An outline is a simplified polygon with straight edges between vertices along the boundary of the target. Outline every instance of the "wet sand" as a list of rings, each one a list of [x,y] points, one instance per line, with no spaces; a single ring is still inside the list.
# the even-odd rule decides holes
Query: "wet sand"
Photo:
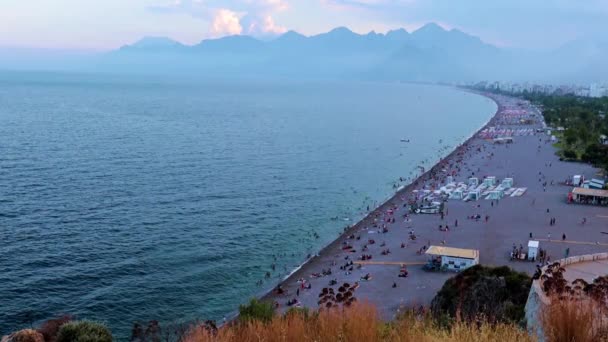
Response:
[[[456,149],[439,163],[348,230],[280,284],[287,294],[268,293],[264,298],[278,303],[281,310],[288,310],[287,301],[296,298],[304,307],[317,308],[318,296],[322,288],[333,287],[335,291],[340,284],[360,282],[354,296],[360,301],[367,301],[376,305],[385,319],[392,319],[402,306],[428,305],[447,278],[455,273],[426,272],[421,265],[408,265],[408,278],[398,277],[401,262],[424,263],[428,257],[416,252],[424,245],[439,245],[445,240],[445,246],[464,248],[479,249],[481,265],[504,265],[532,274],[536,264],[532,262],[510,261],[509,254],[514,244],[526,248],[530,233],[541,240],[540,247],[547,250],[551,260],[562,258],[566,248],[570,248],[570,255],[586,254],[606,251],[608,247],[594,244],[596,242],[608,242],[608,236],[601,233],[608,230],[608,208],[570,204],[565,201],[572,187],[560,184],[573,174],[581,174],[591,179],[598,171],[587,164],[561,162],[555,154],[556,150],[545,133],[535,133],[534,135],[514,136],[512,144],[494,144],[475,135]],[[443,220],[436,214],[410,214],[410,221],[405,223],[404,216],[408,211],[404,206],[417,189],[444,186],[446,175],[456,173],[453,180],[466,182],[469,176],[495,176],[499,181],[506,177],[514,177],[514,187],[526,187],[527,191],[522,197],[506,197],[498,201],[482,200],[469,202],[450,200],[446,203],[446,214]],[[534,129],[543,127],[540,120],[532,124],[505,124],[506,110],[523,101],[507,97],[486,94],[498,103],[498,111],[484,128],[499,124],[501,128]],[[362,254],[372,254],[372,262],[392,262],[392,265],[365,265],[359,269],[355,266],[351,274],[339,268],[350,261],[358,261]],[[298,279],[304,279],[311,284],[312,289],[302,289],[296,294],[299,284]],[[589,242],[589,244],[562,243],[562,234],[566,234],[566,240]],[[331,268],[332,274],[320,277],[310,276]],[[342,250],[343,243],[351,245],[356,253]],[[483,218],[478,221],[466,218],[477,213]],[[438,225],[450,226],[450,232],[441,232]],[[417,236],[415,241],[408,239],[412,228]],[[373,276],[370,281],[359,280],[366,274]],[[536,111],[526,102],[525,107],[530,112]],[[551,218],[557,219],[554,226],[548,225]],[[380,251],[389,249],[391,253],[383,256]],[[385,223],[388,218],[394,218],[396,223]],[[337,280],[337,285],[329,286],[329,281]],[[360,240],[347,238],[352,235],[359,236]],[[583,226],[581,222],[584,216],[588,222]],[[374,239],[376,244],[368,244],[368,239]],[[368,251],[361,251],[367,243]],[[382,232],[383,223],[388,231]],[[386,213],[393,208],[393,214]]]

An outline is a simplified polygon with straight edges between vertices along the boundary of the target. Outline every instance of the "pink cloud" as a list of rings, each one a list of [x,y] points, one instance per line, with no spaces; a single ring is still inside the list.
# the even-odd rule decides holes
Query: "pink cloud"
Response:
[[[273,14],[278,12],[287,10],[289,7],[287,0],[169,0],[166,3],[148,8],[157,13],[187,13],[195,17],[210,22],[210,26],[209,31],[210,35],[215,37],[223,35],[243,34],[256,35],[271,35],[285,32],[286,28],[278,24],[274,21]]]
[[[237,35],[242,33],[243,29],[240,23],[240,19],[239,15],[235,12],[227,9],[217,9],[212,21],[211,28],[211,34],[214,36]]]

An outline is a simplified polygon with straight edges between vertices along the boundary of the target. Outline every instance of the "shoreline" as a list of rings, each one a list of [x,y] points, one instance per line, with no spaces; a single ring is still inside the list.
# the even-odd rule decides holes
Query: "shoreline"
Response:
[[[496,104],[496,110],[488,120],[479,128],[473,132],[470,136],[460,143],[449,153],[437,161],[427,170],[414,179],[409,184],[401,186],[400,188],[378,206],[374,208],[354,224],[350,225],[345,229],[333,240],[321,248],[317,253],[313,255],[293,270],[280,281],[270,289],[254,297],[264,301],[272,300],[274,290],[288,281],[292,281],[303,277],[303,273],[307,272],[307,266],[311,265],[317,260],[329,255],[330,251],[340,246],[340,241],[358,230],[379,212],[383,212],[392,205],[394,201],[398,200],[403,196],[415,189],[423,181],[439,169],[443,162],[450,159],[459,153],[484,129],[492,125],[494,121],[504,108],[490,93],[484,93],[461,87],[452,87],[455,89],[465,92],[481,96],[491,100]],[[230,321],[238,317],[238,312],[228,320]]]
[[[530,240],[539,241],[547,261],[558,259],[565,253],[575,256],[596,253],[608,244],[608,238],[599,233],[605,222],[601,207],[570,205],[567,200],[567,194],[571,189],[564,180],[575,175],[594,176],[598,170],[590,165],[574,164],[560,160],[549,136],[543,131],[544,119],[536,107],[528,101],[514,97],[462,89],[490,99],[497,105],[495,114],[474,133],[401,190],[399,190],[354,225],[349,227],[292,275],[280,283],[282,291],[272,290],[261,298],[273,302],[280,313],[292,307],[304,307],[312,309],[337,305],[344,301],[343,296],[331,303],[331,296],[320,299],[317,295],[354,286],[354,290],[348,290],[348,301],[363,300],[374,304],[384,320],[394,319],[404,307],[428,306],[454,272],[431,272],[420,266],[428,263],[427,246],[435,245],[478,250],[479,264],[486,266],[505,266],[532,276],[538,263],[512,259],[514,249],[524,250]],[[448,181],[461,186],[467,183],[469,178],[485,179],[491,176],[496,180],[511,179],[510,189],[492,196],[488,195],[495,185],[485,184],[483,196],[468,201],[456,198],[445,201],[443,215],[412,214],[409,205],[418,203],[430,193],[444,188]],[[511,137],[511,143],[505,144],[496,143],[492,138],[503,136]],[[582,218],[592,218],[584,221],[586,229],[581,229]],[[558,242],[550,236],[562,236]]]

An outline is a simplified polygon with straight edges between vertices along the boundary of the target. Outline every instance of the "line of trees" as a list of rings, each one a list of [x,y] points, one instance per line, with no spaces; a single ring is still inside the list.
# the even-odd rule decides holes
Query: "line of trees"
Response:
[[[558,92],[550,94],[535,92],[512,93],[495,89],[493,92],[512,96],[521,97],[540,107],[545,120],[548,125],[555,128],[564,127],[564,132],[559,136],[560,141],[558,145],[560,157],[567,160],[587,162],[608,171],[608,145],[600,138],[608,136],[608,97],[597,98],[577,96],[573,94],[563,94]]]
[[[596,98],[567,95],[552,95],[524,92],[522,97],[541,107],[543,115],[547,124],[553,127],[562,127],[565,129],[560,143],[562,158],[583,161],[608,170],[608,147],[605,143],[605,138],[608,134],[608,97]]]

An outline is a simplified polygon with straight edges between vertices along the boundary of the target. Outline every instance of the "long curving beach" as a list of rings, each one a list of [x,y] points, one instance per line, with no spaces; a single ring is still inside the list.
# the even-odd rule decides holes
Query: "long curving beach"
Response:
[[[608,248],[608,236],[601,233],[602,229],[608,232],[608,217],[605,208],[570,204],[566,200],[571,187],[564,182],[576,173],[590,178],[598,171],[589,165],[559,161],[548,135],[537,130],[545,127],[539,111],[526,101],[498,95],[483,94],[498,103],[498,111],[485,126],[441,161],[341,235],[285,280],[264,298],[275,302],[281,311],[293,306],[317,308],[319,295],[323,288],[333,288],[335,292],[342,283],[358,284],[353,297],[376,304],[384,317],[390,320],[403,306],[428,305],[443,284],[453,273],[424,271],[423,266],[427,260],[423,250],[430,245],[445,246],[479,250],[481,265],[504,265],[532,274],[536,267],[536,262],[510,261],[510,253],[514,246],[526,248],[531,234],[552,259],[562,258],[568,247],[569,256],[604,251]],[[445,203],[444,214],[410,214],[407,204],[420,200],[421,194],[438,189],[445,184],[449,174],[455,182],[465,182],[471,177],[495,176],[499,181],[507,177],[514,178],[514,188],[526,188],[522,196],[507,196],[499,200],[481,199],[477,201],[449,200]],[[510,136],[514,143],[497,144],[491,138]],[[399,277],[402,265],[407,267],[408,277]],[[359,266],[364,254],[366,260]],[[582,218],[588,220],[583,226]],[[556,224],[549,225],[552,218]]]

